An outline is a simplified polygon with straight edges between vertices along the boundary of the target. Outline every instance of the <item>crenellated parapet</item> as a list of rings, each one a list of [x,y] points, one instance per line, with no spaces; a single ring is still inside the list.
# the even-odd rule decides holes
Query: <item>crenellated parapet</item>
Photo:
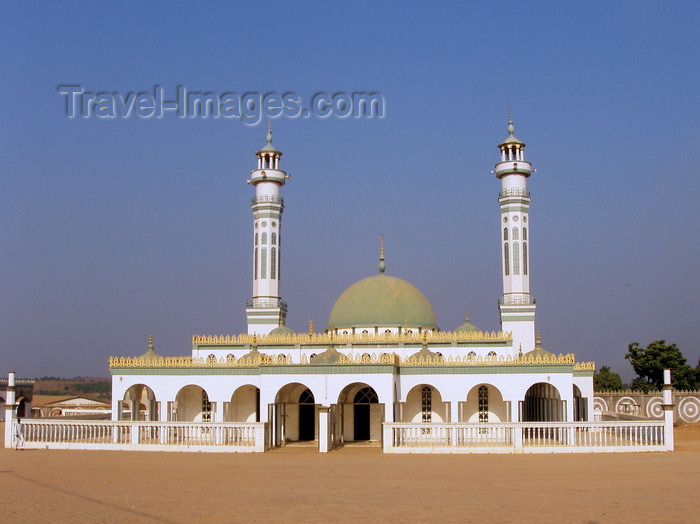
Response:
[[[397,366],[492,366],[496,365],[513,366],[546,365],[573,365],[575,370],[595,370],[594,362],[576,363],[573,354],[525,356],[520,357],[502,356],[476,356],[472,355],[456,356],[444,356],[436,354],[435,356],[413,356],[403,359],[395,353],[357,353],[349,355],[338,352],[338,359],[334,364],[350,364],[354,365],[371,364],[387,364]],[[256,352],[237,358],[232,355],[219,358],[212,356],[205,358],[181,357],[159,357],[155,358],[131,357],[110,357],[109,364],[110,368],[155,368],[238,367],[257,367],[267,365],[285,365],[294,366],[314,364],[313,359],[302,354],[300,361],[295,362],[291,354],[268,355]]]
[[[191,344],[200,346],[209,345],[235,345],[312,344],[330,345],[379,343],[421,343],[425,338],[431,342],[504,342],[512,340],[512,334],[503,331],[469,332],[426,332],[417,333],[393,333],[371,334],[367,333],[353,334],[313,333],[276,334],[264,335],[243,334],[235,335],[193,335]]]

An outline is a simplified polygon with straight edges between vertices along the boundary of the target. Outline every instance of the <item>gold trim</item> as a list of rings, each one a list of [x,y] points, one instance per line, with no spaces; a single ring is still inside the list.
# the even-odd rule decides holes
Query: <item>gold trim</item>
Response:
[[[395,334],[391,333],[373,334],[342,334],[326,333],[255,335],[242,334],[238,335],[193,335],[191,344],[200,346],[211,345],[224,345],[253,344],[255,336],[258,345],[285,344],[336,344],[379,343],[383,344],[404,343],[420,343],[424,340],[431,342],[471,342],[478,341],[487,342],[512,340],[512,333],[500,331],[482,332],[434,332],[424,331],[420,333],[405,333]]]
[[[574,354],[544,355],[518,357],[504,356],[485,357],[453,356],[418,357],[414,356],[402,359],[394,353],[375,353],[357,353],[351,356],[339,352],[340,357],[336,364],[389,364],[397,366],[468,366],[523,365],[574,364],[574,370],[595,370],[595,362],[576,363]],[[220,358],[162,357],[148,359],[141,357],[109,357],[109,368],[163,368],[228,367],[257,367],[261,365],[300,365],[293,362],[292,356],[282,354],[274,356],[261,353],[243,356],[237,359],[224,357]],[[309,361],[307,356],[302,355],[301,365],[307,365]]]

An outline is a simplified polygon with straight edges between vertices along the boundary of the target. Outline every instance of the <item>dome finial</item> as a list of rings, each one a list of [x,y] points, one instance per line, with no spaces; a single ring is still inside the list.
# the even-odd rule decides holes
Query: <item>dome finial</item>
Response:
[[[469,322],[469,313],[468,308],[469,307],[465,308],[465,323]]]
[[[385,262],[384,249],[384,240],[382,235],[380,235],[380,256],[379,269],[381,274],[384,274],[386,266]]]
[[[149,351],[153,351],[154,347],[153,342],[153,335],[151,334],[149,334],[149,343],[148,347]]]
[[[268,117],[268,130],[266,138],[268,144],[271,144],[272,140],[271,121],[270,117],[269,119]]]
[[[510,136],[513,136],[514,132],[514,127],[512,117],[512,108],[509,108],[509,118],[508,131]]]
[[[314,329],[313,320],[312,318],[309,322],[309,335],[313,335],[314,333]]]

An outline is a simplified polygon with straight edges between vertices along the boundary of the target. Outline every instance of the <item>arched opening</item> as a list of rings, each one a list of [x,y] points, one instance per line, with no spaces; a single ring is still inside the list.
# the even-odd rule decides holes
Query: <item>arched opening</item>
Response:
[[[443,402],[439,390],[433,386],[428,384],[422,384],[414,387],[408,393],[405,402],[401,403],[401,422],[424,423],[442,423],[448,421],[447,412],[447,403]]]
[[[383,405],[379,403],[379,399],[375,389],[365,383],[353,383],[345,387],[339,394],[338,401],[336,434],[342,434],[344,441],[379,441],[381,437],[381,426],[383,419]]]
[[[565,421],[564,412],[565,414],[564,406],[557,388],[550,384],[546,383],[538,383],[531,386],[526,393],[521,408],[521,421],[530,422],[540,422],[561,421]]]
[[[580,389],[575,385],[573,385],[573,409],[574,421],[588,421],[587,399],[583,397]]]
[[[155,421],[159,420],[159,406],[154,393],[152,389],[143,384],[135,384],[126,390],[123,399],[124,410],[121,415],[121,420],[138,421]]]
[[[260,390],[256,386],[250,385],[244,385],[235,390],[226,408],[224,416],[224,420],[228,422],[260,422]]]
[[[170,420],[193,422],[211,422],[213,419],[212,406],[207,393],[204,389],[196,385],[187,385],[177,393],[175,402],[173,404]]]
[[[17,417],[18,417],[22,418],[26,416],[26,400],[24,397],[20,397],[17,401]]]
[[[494,386],[489,384],[479,384],[471,389],[467,395],[466,402],[462,404],[460,421],[471,423],[487,423],[504,422],[508,420],[508,412],[507,405],[504,401],[500,390]]]
[[[372,387],[366,387],[357,392],[353,400],[354,414],[354,440],[358,441],[363,440],[370,440],[370,428],[371,424],[370,411],[370,404],[378,404],[378,396]]]
[[[298,404],[299,402],[299,425],[298,427],[299,441],[311,441],[315,439],[315,401],[312,393],[308,388],[300,394]]]
[[[312,441],[316,439],[316,411],[315,398],[312,391],[305,385],[300,383],[290,383],[281,388],[276,395],[274,408],[275,432],[274,439],[276,445],[282,445],[288,442],[303,441]]]

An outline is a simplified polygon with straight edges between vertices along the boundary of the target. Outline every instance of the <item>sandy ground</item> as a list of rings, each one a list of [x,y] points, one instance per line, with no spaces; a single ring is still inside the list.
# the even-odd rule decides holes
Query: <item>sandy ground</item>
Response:
[[[676,428],[677,451],[670,453],[415,456],[381,454],[377,448],[357,447],[320,455],[307,448],[289,448],[260,455],[145,452],[24,450],[0,449],[0,518],[4,523],[67,522],[95,523],[112,522],[344,522],[623,522],[700,522],[697,497],[700,478],[700,426]]]

